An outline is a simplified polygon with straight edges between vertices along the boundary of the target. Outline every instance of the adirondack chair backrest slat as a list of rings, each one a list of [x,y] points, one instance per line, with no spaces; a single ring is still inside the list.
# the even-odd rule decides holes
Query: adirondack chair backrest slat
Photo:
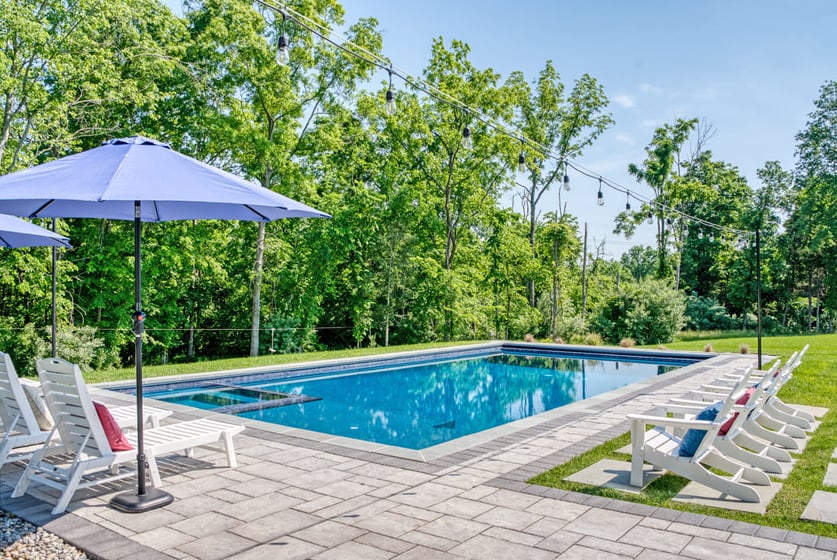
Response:
[[[54,419],[61,442],[69,452],[75,454],[81,451],[88,456],[105,456],[113,454],[78,366],[57,358],[49,358],[37,361],[37,367],[47,404]]]
[[[26,395],[18,377],[10,356],[6,353],[0,351],[0,423],[5,431],[15,422],[14,430],[19,433],[36,434],[41,431],[27,399]]]

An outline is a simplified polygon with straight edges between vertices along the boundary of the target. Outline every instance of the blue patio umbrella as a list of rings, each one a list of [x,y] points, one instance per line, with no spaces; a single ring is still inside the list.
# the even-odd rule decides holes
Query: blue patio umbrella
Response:
[[[96,148],[0,177],[0,212],[29,217],[92,218],[133,220],[135,244],[135,309],[132,316],[135,341],[138,435],[138,490],[136,494],[120,494],[111,501],[112,506],[125,512],[140,512],[166,505],[173,500],[171,495],[145,485],[145,459],[143,447],[142,339],[144,316],[141,305],[141,223],[188,219],[205,219],[267,221],[284,218],[329,218],[329,215],[219,169],[174,151],[167,144],[148,138],[137,136],[111,140]]]
[[[0,213],[0,246],[8,248],[15,248],[37,246],[70,247],[68,239],[56,233],[16,217]]]

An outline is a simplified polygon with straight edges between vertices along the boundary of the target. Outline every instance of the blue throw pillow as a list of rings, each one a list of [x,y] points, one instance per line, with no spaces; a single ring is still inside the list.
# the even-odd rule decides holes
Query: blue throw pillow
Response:
[[[706,430],[690,429],[684,435],[678,453],[680,457],[693,457],[695,453],[700,445],[706,434]],[[706,420],[710,421],[715,420],[719,411],[722,403],[718,402],[703,409],[695,418],[697,420]]]

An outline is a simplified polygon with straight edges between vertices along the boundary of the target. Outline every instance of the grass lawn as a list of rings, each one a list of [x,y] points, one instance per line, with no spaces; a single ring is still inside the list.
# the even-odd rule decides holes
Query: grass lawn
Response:
[[[786,529],[833,537],[837,537],[837,526],[819,522],[804,521],[799,519],[815,490],[827,490],[821,485],[832,454],[837,446],[837,354],[837,335],[772,337],[763,339],[763,353],[780,357],[783,361],[806,344],[810,344],[810,349],[790,380],[778,394],[785,402],[831,408],[802,454],[793,456],[798,460],[787,480],[779,481],[784,485],[763,515],[735,512],[717,508],[684,505],[671,500],[687,482],[685,478],[668,474],[656,480],[639,496],[581,484],[565,482],[563,478],[606,458],[628,461],[631,457],[614,451],[630,442],[629,432],[565,464],[533,478],[532,483],[652,505],[695,512]],[[747,344],[753,352],[757,346],[754,338],[724,338],[683,341],[667,344],[668,349],[703,351],[706,344],[711,344],[716,352],[738,352],[741,344]]]

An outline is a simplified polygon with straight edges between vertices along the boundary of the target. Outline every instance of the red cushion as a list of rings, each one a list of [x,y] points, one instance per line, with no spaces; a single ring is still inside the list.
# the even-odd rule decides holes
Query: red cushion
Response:
[[[718,432],[719,435],[725,435],[729,430],[732,426],[739,413],[737,412],[721,426]],[[736,404],[741,405],[746,404],[755,390],[756,388],[752,387],[745,390],[741,397],[736,400]]]
[[[127,451],[135,449],[127,439],[110,412],[104,404],[94,401],[94,406],[104,430],[112,451]]]

